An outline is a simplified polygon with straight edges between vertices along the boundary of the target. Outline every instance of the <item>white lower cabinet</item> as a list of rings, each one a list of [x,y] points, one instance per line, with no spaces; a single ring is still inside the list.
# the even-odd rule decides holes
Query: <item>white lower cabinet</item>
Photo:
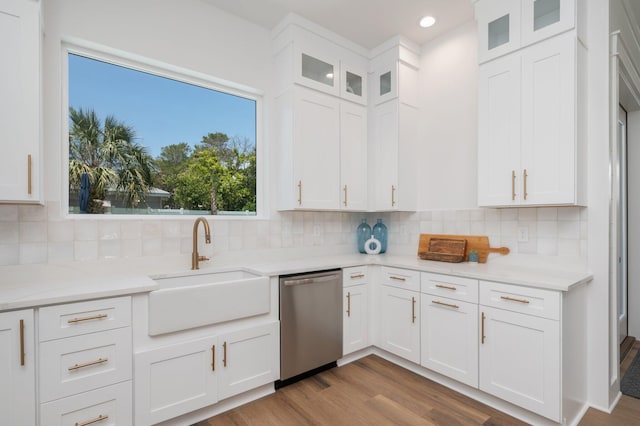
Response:
[[[415,363],[420,363],[420,294],[414,291],[383,285],[380,288],[379,343],[380,347],[392,353]]]
[[[0,313],[0,383],[0,425],[30,426],[35,424],[35,385],[34,314],[32,309]]]
[[[216,403],[220,400],[274,381],[279,377],[278,342],[278,322],[266,324],[216,336],[192,340],[141,352],[135,354],[135,419],[137,425],[149,425],[173,418]]]
[[[268,324],[223,335],[218,338],[219,343],[218,350],[222,365],[219,369],[219,399],[224,399],[241,393],[274,381],[279,378],[279,359],[277,355],[279,351],[279,325],[277,321]]]
[[[421,294],[421,365],[432,370],[459,381],[473,387],[478,387],[478,305],[453,299],[449,299],[428,294]]]
[[[349,287],[343,288],[343,305],[344,309],[343,318],[343,355],[346,355],[369,346],[368,329],[368,316],[369,312],[368,305],[368,288],[366,284],[362,284]]]
[[[42,404],[40,411],[40,425],[45,426],[50,425],[63,426],[98,425],[103,426],[132,425],[132,386],[131,381],[124,382]]]
[[[561,388],[562,384],[560,327],[562,298],[560,292],[485,281],[481,281],[479,294],[480,306],[479,320],[481,324],[480,335],[480,390],[484,391],[557,422],[561,421]],[[568,311],[563,314],[567,316],[574,314]]]

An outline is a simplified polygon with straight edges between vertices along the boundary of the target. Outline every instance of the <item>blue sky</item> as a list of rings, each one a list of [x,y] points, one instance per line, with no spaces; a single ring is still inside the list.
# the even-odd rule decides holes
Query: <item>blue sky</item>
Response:
[[[150,154],[155,157],[159,154],[163,146],[183,142],[193,145],[199,143],[204,135],[217,132],[226,133],[230,138],[235,136],[248,139],[255,145],[255,101],[121,67],[76,55],[69,54],[69,106],[76,108],[93,108],[103,122],[106,115],[112,115],[134,128],[138,137],[137,142],[149,148]]]

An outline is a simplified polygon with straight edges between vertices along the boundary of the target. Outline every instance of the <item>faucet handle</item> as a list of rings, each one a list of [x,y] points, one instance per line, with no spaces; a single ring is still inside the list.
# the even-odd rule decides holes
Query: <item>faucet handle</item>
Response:
[[[198,261],[207,261],[211,259],[205,256],[198,256]]]

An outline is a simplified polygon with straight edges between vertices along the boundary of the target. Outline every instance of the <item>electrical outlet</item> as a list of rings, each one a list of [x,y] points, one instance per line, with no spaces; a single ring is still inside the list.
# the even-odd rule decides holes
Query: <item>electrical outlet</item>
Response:
[[[528,231],[528,227],[519,227],[518,230],[518,236],[517,238],[518,242],[528,242],[529,240]]]

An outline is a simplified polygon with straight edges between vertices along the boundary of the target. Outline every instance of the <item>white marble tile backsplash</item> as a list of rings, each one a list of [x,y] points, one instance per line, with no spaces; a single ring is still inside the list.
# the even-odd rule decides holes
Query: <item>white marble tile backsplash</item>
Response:
[[[356,251],[356,227],[364,217],[372,227],[380,217],[390,230],[388,252],[396,254],[412,254],[416,252],[420,233],[434,233],[488,235],[492,246],[508,246],[513,253],[579,257],[586,257],[587,221],[587,209],[576,207],[484,209],[424,211],[413,213],[278,212],[268,220],[214,218],[210,220],[212,231],[212,244],[206,246],[200,229],[199,252],[206,256],[240,253],[244,250],[292,250],[293,253],[312,250],[340,253]],[[103,259],[147,257],[173,255],[187,255],[191,253],[193,221],[181,219],[158,219],[144,220],[131,218],[103,217],[94,219],[86,217],[66,219],[59,217],[57,203],[51,203],[46,206],[24,206],[0,205],[0,265],[47,263]],[[526,228],[528,241],[519,240],[521,228]]]

